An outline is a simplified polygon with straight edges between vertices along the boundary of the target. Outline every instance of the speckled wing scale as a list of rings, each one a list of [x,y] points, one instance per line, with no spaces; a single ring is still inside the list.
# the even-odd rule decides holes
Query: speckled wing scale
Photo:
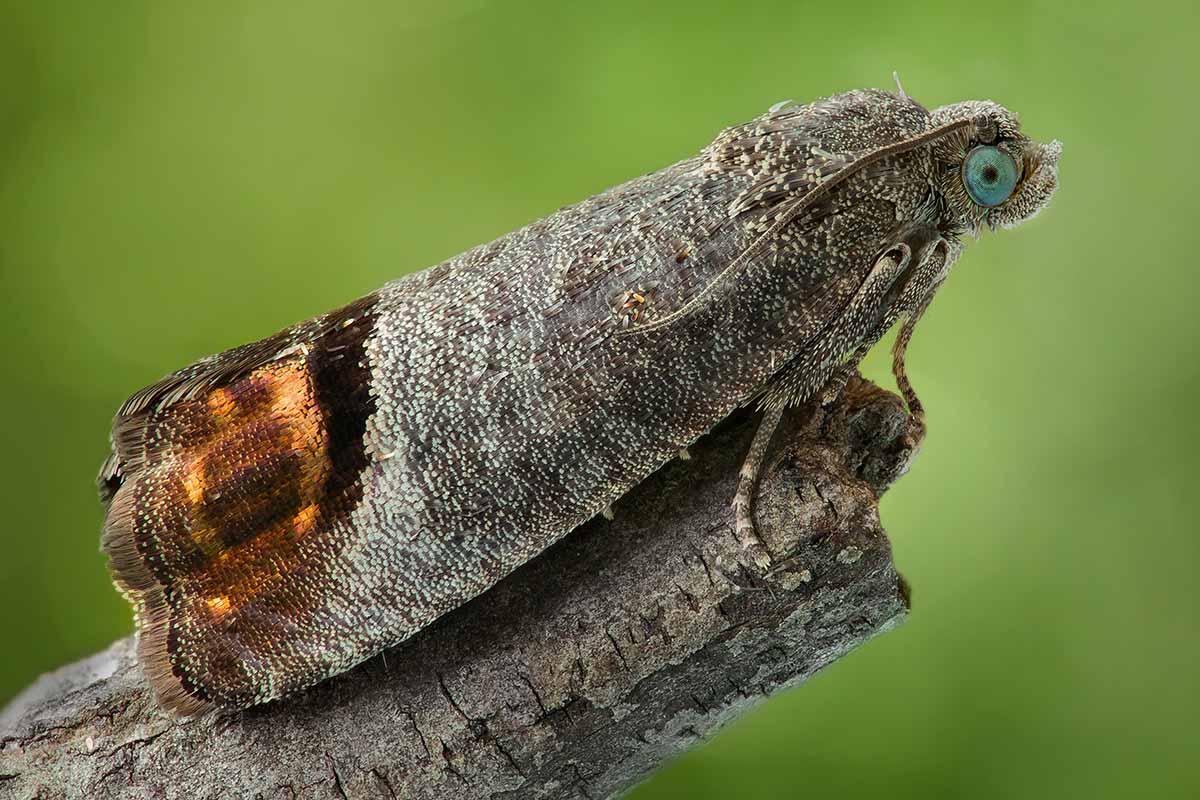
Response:
[[[610,504],[744,403],[776,408],[806,401],[828,386],[896,321],[907,318],[903,342],[960,251],[959,235],[1017,223],[1042,208],[1055,186],[1058,144],[1038,145],[1019,135],[1014,116],[992,103],[963,103],[930,112],[903,96],[859,90],[807,105],[785,104],[723,133],[697,156],[598,195],[461,256],[389,284],[367,298],[259,342],[200,361],[133,396],[118,413],[99,486],[108,506],[102,543],[116,582],[136,608],[140,658],[160,703],[174,714],[194,714],[213,706],[245,707],[309,687],[403,640],[488,587]],[[1004,204],[981,209],[955,183],[968,147],[1004,148],[1020,165],[1021,181]],[[975,195],[998,196],[998,188],[972,186]]]

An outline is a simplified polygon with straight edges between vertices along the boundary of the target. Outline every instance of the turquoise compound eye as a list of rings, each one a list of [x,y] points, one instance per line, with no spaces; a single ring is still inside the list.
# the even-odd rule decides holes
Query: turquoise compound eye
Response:
[[[971,199],[977,204],[984,207],[994,207],[1000,205],[1010,197],[1016,185],[1019,176],[1017,164],[1012,157],[997,147],[989,146],[977,146],[968,153],[962,164],[962,179]]]

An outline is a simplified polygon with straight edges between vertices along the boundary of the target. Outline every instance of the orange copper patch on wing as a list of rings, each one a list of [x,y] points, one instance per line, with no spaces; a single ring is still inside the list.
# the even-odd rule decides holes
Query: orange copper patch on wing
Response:
[[[318,526],[322,498],[332,466],[328,454],[328,436],[303,354],[288,359],[267,363],[234,382],[195,399],[173,405],[161,421],[174,431],[188,431],[172,447],[171,459],[158,476],[161,518],[174,522],[159,529],[163,550],[184,556],[186,579],[198,583],[211,611],[227,612],[274,585],[284,565],[296,559],[298,541]]]
[[[205,601],[205,605],[214,616],[221,616],[228,612],[231,608],[231,604],[228,597],[221,595],[217,595],[209,598]]]
[[[217,388],[212,391],[207,400],[207,407],[217,423],[226,422],[236,409],[236,403],[231,392],[224,388]]]
[[[310,503],[298,512],[292,519],[292,524],[294,532],[299,536],[306,534],[316,525],[319,515],[319,511],[318,506],[314,503]]]
[[[182,481],[189,503],[196,506],[203,501],[205,486],[203,471],[203,459],[196,459],[187,464],[183,471]]]
[[[346,524],[364,496],[369,457],[365,436],[375,407],[367,345],[374,328],[375,295],[265,339],[199,361],[135,393],[119,410],[112,431],[113,452],[100,470],[100,491],[108,506],[102,544],[116,583],[136,606],[139,631],[139,656],[159,700],[172,711],[190,714],[214,703],[243,707],[296,686],[294,656],[309,647],[313,658],[329,657],[319,649],[314,620],[327,596],[324,582],[346,542]],[[283,654],[271,645],[277,635],[292,636],[298,647]],[[264,674],[289,676],[291,683],[262,682]]]

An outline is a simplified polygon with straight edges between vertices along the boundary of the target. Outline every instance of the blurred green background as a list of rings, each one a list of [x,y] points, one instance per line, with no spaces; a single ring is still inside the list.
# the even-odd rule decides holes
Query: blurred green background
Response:
[[[838,663],[804,688],[774,699],[637,790],[633,797],[1195,797],[1199,790],[1200,646],[1196,481],[1200,468],[1197,270],[1200,206],[1195,184],[1197,25],[1192,4],[1045,2],[968,3],[634,2],[600,3],[5,3],[0,22],[0,338],[3,342],[0,704],[43,671],[91,653],[132,630],[128,608],[111,588],[97,549],[101,510],[92,487],[113,410],[132,391],[199,356],[264,336],[614,184],[695,153],[722,127],[751,117],[782,98],[804,100],[859,86],[890,87],[892,69],[925,105],[989,97],[1018,110],[1030,135],[1063,140],[1062,187],[1049,211],[1030,224],[972,245],[920,328],[908,361],[930,415],[930,437],[912,472],[884,499],[884,521],[916,595],[911,621]],[[883,347],[868,360],[868,374],[889,381]]]

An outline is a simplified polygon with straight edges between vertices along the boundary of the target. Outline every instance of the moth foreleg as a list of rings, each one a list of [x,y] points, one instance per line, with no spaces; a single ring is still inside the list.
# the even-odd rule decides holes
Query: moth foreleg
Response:
[[[754,503],[757,487],[757,480],[770,442],[781,421],[783,408],[768,408],[764,412],[740,471],[738,484],[732,505],[735,513],[736,533],[744,551],[759,568],[765,570],[771,562],[770,554],[757,534],[754,518]]]
[[[924,409],[907,375],[905,362],[907,349],[917,322],[929,303],[927,299],[907,317],[893,345],[893,372],[894,378],[908,409],[913,428],[914,445],[923,439],[925,430]]]
[[[737,535],[744,551],[759,568],[767,569],[771,557],[757,534],[754,516],[754,501],[757,490],[757,481],[771,438],[779,425],[784,407],[795,404],[798,398],[804,396],[805,362],[796,362],[777,376],[764,396],[764,413],[740,472],[738,485],[733,502]],[[910,263],[911,249],[902,243],[890,249],[876,262],[856,294],[846,324],[854,324],[856,314],[869,313],[868,309],[876,308],[894,282]],[[895,320],[893,316],[877,327],[827,379],[808,425],[819,427],[824,408],[837,400],[850,377],[856,372],[859,362]]]
[[[906,244],[899,243],[886,251],[874,264],[840,319],[825,337],[828,342],[848,338],[851,331],[867,329],[868,333],[859,343],[849,357],[839,363],[832,373],[822,371],[825,367],[819,354],[810,351],[795,358],[774,376],[764,390],[759,407],[766,408],[803,405],[816,395],[822,407],[832,404],[869,350],[898,318],[898,313],[889,310],[881,322],[872,321],[889,290],[911,261],[911,250]]]
[[[845,362],[840,365],[832,374],[820,394],[820,401],[816,408],[817,413],[834,404],[839,398],[850,378],[858,373],[858,366],[880,336],[874,336],[871,340],[858,347]]]
[[[894,378],[908,409],[911,422],[913,445],[920,442],[925,433],[924,409],[906,373],[906,352],[916,326],[929,304],[936,290],[944,279],[954,258],[953,252],[945,246],[934,249],[930,257],[921,266],[920,272],[912,283],[914,294],[913,298],[904,304],[907,308],[904,322],[893,345],[893,372]]]
[[[880,302],[895,281],[910,263],[911,251],[906,245],[897,245],[878,260],[856,297],[855,308],[872,308]],[[865,338],[831,375],[821,392],[819,410],[836,402],[851,377],[856,374],[859,364],[895,321],[897,315],[890,311],[873,327]]]

